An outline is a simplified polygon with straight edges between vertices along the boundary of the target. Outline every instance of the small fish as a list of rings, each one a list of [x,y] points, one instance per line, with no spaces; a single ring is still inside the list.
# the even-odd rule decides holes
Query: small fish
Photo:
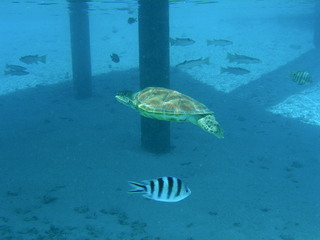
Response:
[[[297,44],[291,44],[288,46],[292,49],[298,50],[301,49],[301,45]]]
[[[202,65],[202,64],[206,64],[208,65],[210,64],[209,57],[205,58],[201,58],[193,60],[187,60],[183,62],[176,65],[176,67],[181,68],[191,68]]]
[[[194,1],[195,4],[199,5],[210,4],[215,3],[219,3],[219,1],[211,1],[207,0],[205,1]]]
[[[127,11],[131,9],[128,7],[120,7],[115,9],[122,11]]]
[[[127,21],[129,24],[133,24],[133,23],[137,22],[137,18],[129,17]]]
[[[56,5],[58,3],[54,3],[45,2],[41,3],[38,3],[38,5]]]
[[[182,200],[187,197],[191,194],[191,190],[179,179],[174,177],[168,177],[161,177],[156,179],[143,181],[143,183],[138,183],[130,181],[128,183],[134,188],[128,192],[131,193],[143,193],[143,197],[157,201],[166,202],[177,202]]]
[[[129,12],[127,13],[132,13],[133,11],[134,10],[128,7],[118,7],[120,8],[116,8],[116,10],[125,11]]]
[[[120,58],[117,54],[113,53],[110,55],[112,61],[116,63],[119,63],[120,62]]]
[[[28,68],[26,68],[22,66],[16,65],[6,64],[6,69],[16,71],[23,71],[27,69]]]
[[[298,70],[299,71],[294,71],[290,73],[290,78],[291,76],[292,80],[300,85],[306,85],[312,82],[312,78],[309,72]]]
[[[20,76],[29,74],[29,72],[22,70],[5,70],[4,72],[4,76],[5,75]]]
[[[250,71],[249,70],[237,67],[226,67],[228,68],[221,67],[220,69],[220,73],[230,73],[236,75],[242,75],[250,73]]]
[[[195,41],[189,38],[170,38],[169,41],[170,41],[170,45],[173,46],[186,46],[191,45],[195,43]]]
[[[216,46],[223,46],[221,47],[233,44],[233,42],[228,40],[220,39],[215,39],[211,40],[207,40],[207,46],[213,45]]]
[[[24,56],[20,58],[20,62],[21,61],[27,64],[38,64],[38,62],[41,62],[45,64],[46,62],[46,55],[41,56],[37,55],[26,55],[28,56]]]
[[[227,58],[229,61],[230,62],[243,63],[247,64],[252,63],[260,63],[261,61],[260,59],[254,58],[248,56],[235,54],[227,53]]]

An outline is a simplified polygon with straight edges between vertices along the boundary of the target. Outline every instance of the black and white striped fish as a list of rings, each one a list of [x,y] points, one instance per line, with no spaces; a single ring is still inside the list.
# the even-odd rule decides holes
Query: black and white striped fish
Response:
[[[143,181],[140,183],[129,181],[128,183],[134,188],[131,190],[129,190],[129,193],[144,193],[143,197],[157,201],[168,202],[177,202],[189,196],[191,193],[190,189],[179,179],[174,177],[161,177],[156,179]]]
[[[290,76],[294,82],[296,82],[300,85],[306,85],[312,82],[312,79],[310,73],[309,73],[305,71],[298,70],[298,71],[291,72],[290,75]]]

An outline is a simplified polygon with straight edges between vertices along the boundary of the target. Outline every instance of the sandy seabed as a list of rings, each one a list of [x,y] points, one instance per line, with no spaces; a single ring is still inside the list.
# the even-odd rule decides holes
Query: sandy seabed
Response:
[[[247,1],[240,4],[223,1],[216,4],[194,5],[180,3],[171,6],[171,37],[191,37],[197,43],[184,47],[171,47],[171,65],[201,57],[210,57],[210,64],[183,71],[171,69],[172,87],[197,99],[212,109],[225,131],[225,139],[219,139],[188,123],[171,123],[172,152],[161,155],[146,153],[140,146],[139,115],[116,102],[113,95],[120,89],[138,89],[138,48],[128,46],[137,46],[137,24],[128,25],[126,18],[137,15],[135,7],[130,5],[134,13],[115,9],[128,4],[112,5],[93,3],[90,12],[93,82],[94,96],[87,100],[74,100],[72,96],[68,16],[65,4],[43,5],[15,3],[1,3],[1,50],[0,67],[7,63],[24,65],[18,60],[21,56],[31,54],[47,55],[47,64],[27,65],[30,74],[25,76],[0,76],[0,111],[2,118],[0,140],[0,239],[47,240],[76,239],[131,240],[200,240],[205,239],[228,240],[320,240],[319,172],[320,166],[319,140],[319,71],[313,63],[300,58],[312,55],[312,28],[308,26],[312,4],[287,1],[274,5],[267,1]],[[183,179],[192,190],[191,196],[175,205],[146,200],[140,196],[127,195],[127,180],[136,181],[170,175]],[[308,86],[298,86],[287,77],[290,70],[309,70],[315,81]],[[261,59],[262,63],[231,65],[226,58],[227,52],[242,54]],[[251,73],[244,76],[220,74],[220,67],[237,66],[249,69]],[[206,39],[221,38],[233,41],[233,45],[225,47],[206,46]],[[113,63],[108,56],[115,51],[122,58],[119,64]],[[222,8],[226,12],[221,19]]]

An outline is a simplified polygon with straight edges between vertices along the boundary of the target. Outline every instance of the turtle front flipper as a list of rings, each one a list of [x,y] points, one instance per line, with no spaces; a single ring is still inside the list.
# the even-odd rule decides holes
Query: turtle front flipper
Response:
[[[222,138],[224,137],[223,134],[224,131],[223,130],[219,124],[215,119],[213,115],[207,115],[203,117],[199,119],[198,118],[197,125],[199,126],[206,131],[213,134],[218,138]]]

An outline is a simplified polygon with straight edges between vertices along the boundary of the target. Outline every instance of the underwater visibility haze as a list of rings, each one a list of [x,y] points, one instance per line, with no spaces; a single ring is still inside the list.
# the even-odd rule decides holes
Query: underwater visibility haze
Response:
[[[191,0],[187,1],[141,0],[112,1],[104,0],[2,0],[0,4],[0,68],[0,174],[0,240],[204,240],[320,240],[320,67],[320,0],[279,1],[275,0]]]

